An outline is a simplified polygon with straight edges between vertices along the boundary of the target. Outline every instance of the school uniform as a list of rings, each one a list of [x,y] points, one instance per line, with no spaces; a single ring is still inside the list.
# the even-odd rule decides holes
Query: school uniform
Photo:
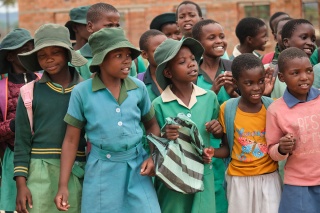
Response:
[[[188,107],[171,91],[169,84],[161,95],[152,102],[155,109],[156,117],[160,127],[162,127],[165,123],[165,118],[170,117],[176,117],[178,113],[182,113],[188,116],[197,126],[206,147],[210,147],[210,133],[206,132],[205,127],[205,123],[218,117],[219,109],[217,98],[214,92],[205,90],[193,84],[194,89]],[[173,212],[177,213],[196,212],[216,212],[214,182],[214,173],[211,164],[205,164],[203,181],[204,185],[204,191],[193,194],[183,194],[173,191],[166,187],[164,183],[159,178],[155,178],[155,185],[162,213],[169,213]]]
[[[142,212],[140,213],[160,212],[160,210],[155,191],[152,184],[151,177],[140,175],[140,167],[143,161],[148,157],[141,143],[143,132],[140,126],[140,122],[148,121],[154,117],[154,110],[149,99],[146,88],[140,80],[131,77],[123,78],[118,101],[116,100],[110,91],[105,86],[97,73],[94,78],[83,82],[75,87],[72,93],[68,110],[65,120],[68,124],[80,128],[84,128],[92,146],[86,166],[83,188],[82,213],[93,212]]]
[[[240,49],[238,49],[240,45],[239,44],[235,46],[233,50],[232,55],[229,56],[229,60],[232,60],[236,57],[242,54],[239,50]],[[260,58],[261,56],[260,54],[254,51],[251,53]]]
[[[146,86],[150,100],[152,101],[159,96],[160,96],[160,92],[156,84],[153,80],[151,76],[150,69],[150,67],[148,67],[144,74],[143,79],[142,79]]]
[[[60,170],[60,157],[62,144],[67,126],[63,119],[68,107],[71,92],[74,86],[82,80],[80,76],[73,67],[69,67],[73,79],[65,90],[62,86],[52,82],[47,73],[45,72],[40,80],[34,84],[33,103],[32,109],[33,113],[33,135],[31,131],[27,111],[21,98],[19,97],[16,114],[16,130],[14,160],[14,177],[21,176],[27,178],[27,185],[32,195],[33,201],[33,209],[28,208],[29,213],[55,212],[59,213],[53,201],[58,190],[58,186]],[[76,167],[70,177],[69,186],[70,193],[69,198],[70,207],[68,212],[80,212],[81,186],[83,171],[81,168],[85,162],[85,143],[84,132],[80,138],[79,146],[76,159],[77,163],[74,167]]]

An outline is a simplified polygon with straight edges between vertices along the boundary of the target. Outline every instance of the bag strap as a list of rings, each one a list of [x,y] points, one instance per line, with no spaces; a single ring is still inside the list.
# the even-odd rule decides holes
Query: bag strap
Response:
[[[33,80],[20,88],[20,93],[23,101],[26,108],[30,125],[30,128],[33,135],[33,114],[32,107],[33,95],[34,85],[36,81],[37,80]]]
[[[239,103],[240,97],[236,97],[238,98],[232,98],[227,101],[226,104],[224,112],[224,116],[226,131],[228,143],[230,151],[230,153],[229,157],[225,159],[226,169],[229,164],[231,160],[232,149],[234,142],[234,123],[237,107]],[[271,98],[264,96],[261,97],[262,102],[266,109],[270,106],[269,105],[274,101]]]
[[[7,116],[8,102],[8,79],[7,77],[5,78],[0,80],[0,106],[3,119],[3,121],[6,121]]]
[[[263,60],[261,60],[263,64],[266,64],[271,63],[275,54],[275,52],[272,52],[265,54],[262,59]]]
[[[144,73],[138,73],[137,78],[141,81],[143,81],[144,77],[146,72],[142,72]]]

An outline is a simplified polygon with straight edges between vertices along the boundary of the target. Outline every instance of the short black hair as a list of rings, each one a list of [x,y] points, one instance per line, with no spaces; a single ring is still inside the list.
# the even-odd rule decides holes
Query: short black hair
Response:
[[[258,58],[258,57],[251,53],[244,53],[234,58],[234,59],[232,62],[231,68],[233,77],[234,79],[238,80],[242,72],[248,70],[258,67],[262,68],[264,71],[263,63],[262,65],[261,59]]]
[[[142,50],[147,51],[148,49],[148,44],[150,37],[154,37],[160,35],[164,35],[165,37],[165,34],[158,30],[152,29],[150,30],[148,30],[142,34],[140,38],[139,43],[140,50]]]
[[[191,4],[195,6],[198,12],[198,14],[201,18],[202,17],[202,13],[201,9],[199,5],[192,1],[185,1],[181,2],[177,7],[176,12],[176,21],[178,18],[178,10],[181,5]]]
[[[289,21],[293,19],[294,18],[288,17],[284,17],[286,18],[283,18],[277,21],[275,27],[274,32],[277,33],[277,31],[276,31],[278,27],[278,24],[283,21]]]
[[[200,41],[200,38],[202,34],[202,27],[207,25],[212,24],[219,23],[211,19],[204,19],[206,20],[202,20],[198,22],[193,26],[192,31],[192,37],[197,40]]]
[[[289,47],[281,52],[278,58],[278,66],[279,72],[283,73],[285,70],[285,66],[286,68],[287,63],[296,58],[305,58],[309,59],[308,55],[302,50],[298,48],[294,47]]]
[[[294,31],[295,31],[296,27],[302,24],[309,24],[313,26],[312,23],[305,19],[293,19],[289,21],[283,26],[281,36],[282,36],[282,40],[284,40],[286,38],[291,38]]]
[[[276,30],[274,29],[273,29],[272,25],[272,21],[282,15],[288,15],[289,16],[287,13],[279,11],[280,12],[276,12],[270,17],[269,24],[271,31],[273,32]]]
[[[95,22],[99,20],[101,15],[104,13],[112,12],[117,13],[119,13],[119,11],[113,6],[109,4],[103,3],[96,3],[98,4],[93,4],[93,5],[89,7],[87,14],[87,23],[88,21],[93,22]]]
[[[235,31],[240,43],[243,44],[248,36],[253,37],[255,37],[258,33],[260,28],[266,25],[261,19],[252,17],[246,17],[239,21],[239,22],[236,27],[236,29]]]

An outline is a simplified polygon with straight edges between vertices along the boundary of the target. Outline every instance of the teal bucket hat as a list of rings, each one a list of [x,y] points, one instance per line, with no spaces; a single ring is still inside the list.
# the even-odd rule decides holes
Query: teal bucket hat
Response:
[[[18,29],[15,29],[5,36],[0,44],[0,74],[4,74],[9,72],[10,70],[10,62],[7,61],[6,58],[9,51],[15,50],[21,47],[30,41],[34,41],[30,34],[30,32],[25,29],[21,28],[16,28]]]
[[[161,29],[163,25],[172,23],[176,23],[176,14],[174,13],[164,13],[157,16],[151,21],[150,25],[150,29],[155,29],[161,31],[162,31]]]
[[[201,44],[196,40],[192,38],[186,38],[186,39],[179,41],[171,39],[168,39],[161,43],[156,49],[154,55],[155,62],[158,64],[156,71],[156,79],[160,87],[164,90],[167,86],[167,85],[171,84],[170,80],[163,75],[163,72],[167,65],[167,63],[175,57],[183,45],[189,48],[194,56],[195,56],[196,61],[199,62],[201,58],[204,51],[204,50]]]
[[[91,48],[93,57],[92,62],[90,66],[90,71],[92,72],[96,72],[100,70],[99,66],[103,61],[106,55],[111,51],[120,48],[130,48],[131,50],[131,56],[133,61],[137,57],[142,53],[132,45],[125,36],[124,31],[122,28],[113,27],[111,28],[104,28],[94,33],[90,36],[88,41]]]
[[[75,40],[75,33],[73,29],[73,23],[82,24],[86,25],[87,23],[86,17],[87,15],[88,10],[90,6],[82,6],[80,7],[74,8],[70,10],[69,15],[70,19],[65,25],[68,29],[70,34],[70,38],[71,40]]]
[[[85,65],[87,61],[84,57],[77,53],[73,50],[72,45],[69,38],[69,32],[67,28],[63,26],[56,24],[43,24],[35,33],[34,40],[34,44],[35,48],[31,51],[18,55],[19,59],[24,67],[29,71],[37,71],[42,70],[37,57],[37,53],[40,49],[51,46],[56,46],[64,48],[68,50],[69,61],[73,66],[77,67]]]

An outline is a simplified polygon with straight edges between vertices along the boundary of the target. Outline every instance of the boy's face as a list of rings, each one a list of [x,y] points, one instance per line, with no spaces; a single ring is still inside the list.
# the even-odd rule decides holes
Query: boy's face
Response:
[[[282,35],[281,37],[282,31],[283,26],[290,20],[284,20],[279,22],[278,21],[277,29],[275,29],[275,33],[276,39],[277,42],[280,47],[281,50],[284,50],[285,48],[285,47],[282,41]]]
[[[64,71],[69,69],[68,68],[68,57],[67,50],[64,48],[56,46],[51,46],[40,49],[37,53],[37,56],[40,67],[44,70],[50,75],[54,75],[59,74]]]
[[[312,66],[310,62],[309,58],[305,57],[302,58],[295,58],[287,62],[286,62],[284,71],[283,72],[279,72],[278,76],[280,81],[284,82],[287,84],[287,88],[288,90],[293,96],[302,101],[306,101],[307,95],[313,83],[314,79],[314,75]]]
[[[98,31],[103,28],[119,27],[120,25],[120,14],[116,12],[104,12],[106,13],[102,13],[99,19],[95,22],[88,21],[87,28],[88,32],[91,34]]]
[[[33,41],[29,41],[21,47],[17,49],[13,50],[9,52],[6,58],[12,65],[13,69],[11,70],[15,73],[22,73],[27,71],[25,69],[18,58],[18,54],[20,54],[28,52],[34,49],[34,45]]]
[[[254,68],[247,70],[242,71],[240,75],[238,80],[236,80],[236,83],[241,93],[241,96],[243,100],[247,103],[252,104],[256,104],[260,102],[261,102],[261,97],[263,94],[265,87],[264,79],[265,79],[264,68],[259,66]]]
[[[182,36],[176,23],[168,23],[170,24],[166,24],[162,26],[161,32],[162,32],[169,38],[176,40],[181,40]]]
[[[167,67],[164,71],[164,75],[171,80],[174,85],[189,84],[190,82],[194,82],[197,78],[198,74],[198,65],[194,55],[192,53],[188,47],[182,46],[178,53],[177,54],[173,59],[168,62]]]
[[[256,36],[252,37],[250,37],[250,44],[254,50],[259,50],[263,51],[265,50],[265,46],[268,41],[268,33],[267,26],[265,25],[261,27],[260,27]]]
[[[192,27],[198,22],[203,19],[203,18],[199,16],[196,6],[192,4],[183,4],[178,8],[177,17],[177,24],[183,36],[184,35],[186,37],[192,37]]]
[[[220,24],[214,23],[215,24],[210,24],[206,25],[201,28],[202,31],[200,37],[200,42],[203,46],[205,51],[204,54],[209,56],[210,57],[218,57],[223,56],[225,51],[226,51],[227,46],[227,42],[225,38],[224,30]]]
[[[128,48],[119,48],[109,52],[105,57],[103,61],[100,66],[101,73],[113,79],[123,79],[127,77],[130,72],[131,64],[132,63],[131,50]]]
[[[147,45],[147,51],[143,50],[141,54],[143,58],[147,59],[151,67],[156,68],[157,66],[157,65],[154,59],[154,53],[156,49],[161,43],[167,39],[168,38],[164,35],[155,35],[157,36],[150,37],[148,38]]]
[[[302,50],[310,57],[315,49],[315,40],[316,42],[315,30],[313,26],[309,24],[301,24],[296,26],[296,28],[292,34],[291,38],[285,38],[283,39],[283,43],[286,48],[291,47],[296,47]]]

